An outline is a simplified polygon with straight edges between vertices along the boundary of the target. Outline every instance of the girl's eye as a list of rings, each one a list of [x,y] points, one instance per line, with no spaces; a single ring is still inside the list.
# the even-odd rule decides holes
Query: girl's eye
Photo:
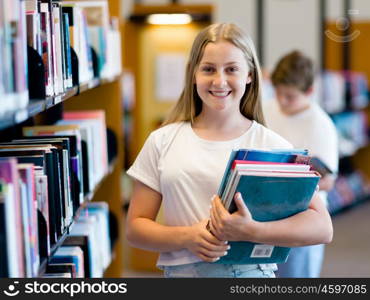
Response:
[[[238,71],[238,68],[236,67],[229,67],[228,66],[227,71],[231,73]]]
[[[213,72],[214,70],[214,68],[209,66],[205,66],[200,69],[204,72],[210,73],[208,72]]]

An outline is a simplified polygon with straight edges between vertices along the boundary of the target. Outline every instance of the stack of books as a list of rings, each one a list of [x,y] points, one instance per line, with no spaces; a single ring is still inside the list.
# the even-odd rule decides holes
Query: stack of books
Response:
[[[112,25],[109,15],[109,5],[107,0],[91,1],[25,0],[25,12],[27,27],[27,44],[30,48],[33,55],[39,56],[44,67],[45,95],[50,97],[60,95],[77,84],[87,84],[95,78],[107,79],[118,75],[121,71],[120,63],[121,49],[121,43],[119,29],[113,20]],[[30,63],[35,63],[33,58]],[[12,2],[14,0],[6,0]]]
[[[305,150],[284,150],[266,151],[247,149],[240,150],[232,151],[218,192],[225,207],[231,214],[237,210],[234,200],[235,193],[240,192],[244,201],[251,213],[253,219],[261,222],[272,221],[286,218],[307,209],[317,186],[320,176],[310,165],[311,158]],[[275,263],[285,262],[291,248],[266,245],[242,241],[244,242],[230,242],[231,249],[228,251],[228,255],[222,257],[217,263],[244,264]]]
[[[109,220],[109,208],[107,203],[103,202],[90,202],[80,213],[79,217],[75,221],[64,243],[49,260],[44,277],[61,277],[78,278],[91,277],[95,278],[103,276],[105,270],[109,265],[111,261],[111,246]]]
[[[0,277],[37,277],[41,260],[51,256],[53,248],[63,236],[67,234],[79,208],[85,202],[90,200],[98,184],[108,174],[108,156],[105,112],[101,110],[65,112],[62,120],[57,125],[43,126],[23,127],[23,137],[6,142],[0,143],[0,245],[4,252],[1,256],[0,265]]]

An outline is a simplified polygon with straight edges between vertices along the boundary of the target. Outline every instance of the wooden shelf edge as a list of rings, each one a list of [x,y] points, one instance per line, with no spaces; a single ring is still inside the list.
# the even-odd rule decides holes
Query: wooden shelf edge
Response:
[[[107,84],[117,81],[122,75],[118,75],[110,78],[98,79],[94,79],[87,83],[81,84],[80,86],[76,86],[61,94],[56,96],[45,98],[47,99],[30,99],[28,106],[22,109],[8,113],[4,116],[0,118],[0,130],[3,130],[15,125],[19,124],[36,115],[49,109],[54,106],[63,102],[77,95],[90,90],[101,86]]]

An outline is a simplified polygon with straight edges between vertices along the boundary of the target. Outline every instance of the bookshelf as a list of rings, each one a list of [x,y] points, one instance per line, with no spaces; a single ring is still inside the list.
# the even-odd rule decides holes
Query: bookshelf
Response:
[[[346,86],[345,97],[343,97],[342,109],[330,115],[334,121],[341,121],[339,125],[339,131],[345,131],[351,134],[347,134],[354,143],[353,151],[349,151],[340,157],[338,178],[335,185],[334,189],[328,193],[329,209],[333,215],[362,202],[370,200],[370,170],[368,166],[370,165],[370,146],[369,148],[370,128],[369,119],[370,113],[369,98],[370,66],[368,61],[364,58],[369,49],[368,37],[370,32],[370,23],[362,20],[352,20],[344,6],[345,11],[343,13],[350,23],[347,31],[340,30],[337,26],[336,22],[331,20],[324,20],[324,29],[332,32],[340,37],[355,32],[362,33],[348,43],[340,43],[323,35],[324,42],[323,53],[324,69],[333,72],[357,72],[362,74],[365,78],[367,82],[367,98],[365,90],[364,95],[365,102],[359,107],[354,107],[354,98],[349,91],[353,81],[349,83],[346,81]],[[355,124],[360,124],[357,128]],[[342,147],[345,141],[342,141]]]
[[[121,167],[123,164],[123,139],[121,123],[122,111],[120,99],[121,91],[120,82],[116,80],[93,89],[84,92],[64,102],[64,109],[68,111],[91,109],[102,109],[106,112],[107,120],[107,127],[114,131],[116,135],[118,145],[117,150],[117,157],[112,167],[112,171],[103,181],[93,194],[93,200],[98,199],[103,199],[108,202],[110,208],[114,213],[118,222],[119,233],[120,235],[117,241],[114,251],[115,260],[111,264],[106,273],[107,277],[120,277],[122,270],[122,248],[121,244],[123,231],[123,220],[120,182],[121,172]],[[101,99],[110,99],[110,101],[101,101]]]
[[[53,97],[49,97],[46,99],[34,99],[24,108],[16,111],[10,112],[0,120],[0,130],[3,130],[21,123],[41,113],[45,112],[49,109],[67,100],[91,89],[96,88],[109,83],[114,82],[119,80],[119,76],[118,76],[109,80],[103,79],[95,79],[88,83],[83,84],[78,87],[73,87],[67,91],[60,95]]]
[[[50,254],[41,258],[36,277],[44,276],[51,258],[60,246],[73,245],[77,242],[81,242],[81,245],[86,245],[87,241],[82,238],[69,236],[81,212],[85,210],[90,202],[105,201],[109,206],[111,232],[115,238],[111,252],[112,259],[110,265],[104,270],[104,277],[120,277],[122,272],[122,234],[123,224],[120,179],[123,162],[123,147],[121,93],[120,72],[116,70],[110,73],[96,73],[89,79],[80,84],[78,70],[81,66],[78,55],[71,59],[73,72],[73,86],[64,87],[61,92],[56,92],[52,95],[47,96],[44,91],[39,91],[39,97],[35,97],[33,82],[37,82],[38,88],[45,82],[43,77],[45,70],[45,65],[36,55],[38,71],[32,70],[35,66],[34,55],[30,55],[30,50],[23,47],[23,55],[28,52],[28,73],[24,72],[24,79],[28,81],[30,94],[29,101],[13,108],[0,108],[0,142],[6,142],[23,137],[22,130],[23,126],[50,125],[61,119],[65,112],[99,110],[104,111],[108,136],[108,151],[109,164],[106,173],[92,189],[84,195],[83,201],[73,215],[73,219],[71,223],[50,247]],[[67,6],[77,2],[87,6],[95,0],[77,0],[4,0],[3,4],[19,9],[28,2],[35,2],[35,5],[48,4],[56,3],[62,7],[63,3],[68,3]],[[115,18],[109,32],[112,36],[121,32],[120,24],[121,0],[108,0],[109,16]],[[2,89],[2,81],[5,73],[0,71],[0,99],[17,99],[21,93],[16,90],[7,94],[7,90]],[[5,40],[1,39],[7,15],[7,11],[1,7],[0,20],[0,45]],[[4,53],[0,51],[0,63],[2,60]],[[91,67],[96,67],[95,57]],[[92,47],[91,53],[96,52]],[[63,76],[63,83],[67,82]],[[5,100],[0,100],[2,105]],[[24,24],[24,28],[30,28]],[[65,57],[63,51],[63,62]],[[65,70],[63,66],[63,75]]]

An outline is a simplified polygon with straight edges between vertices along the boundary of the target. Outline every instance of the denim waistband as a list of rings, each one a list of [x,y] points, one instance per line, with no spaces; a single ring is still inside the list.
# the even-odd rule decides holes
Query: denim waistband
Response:
[[[275,277],[274,273],[277,269],[276,264],[218,264],[203,262],[197,262],[195,263],[185,264],[181,265],[169,266],[160,266],[163,268],[165,277]]]
[[[240,269],[244,271],[254,270],[255,269],[259,268],[262,270],[267,270],[276,271],[277,269],[277,265],[275,264],[224,264],[224,266],[228,266]],[[157,267],[162,270],[170,268],[171,269],[182,268],[186,266],[191,266],[191,265],[195,266],[203,264],[217,266],[221,264],[217,264],[202,262],[197,262],[195,263],[176,265],[158,265]]]

